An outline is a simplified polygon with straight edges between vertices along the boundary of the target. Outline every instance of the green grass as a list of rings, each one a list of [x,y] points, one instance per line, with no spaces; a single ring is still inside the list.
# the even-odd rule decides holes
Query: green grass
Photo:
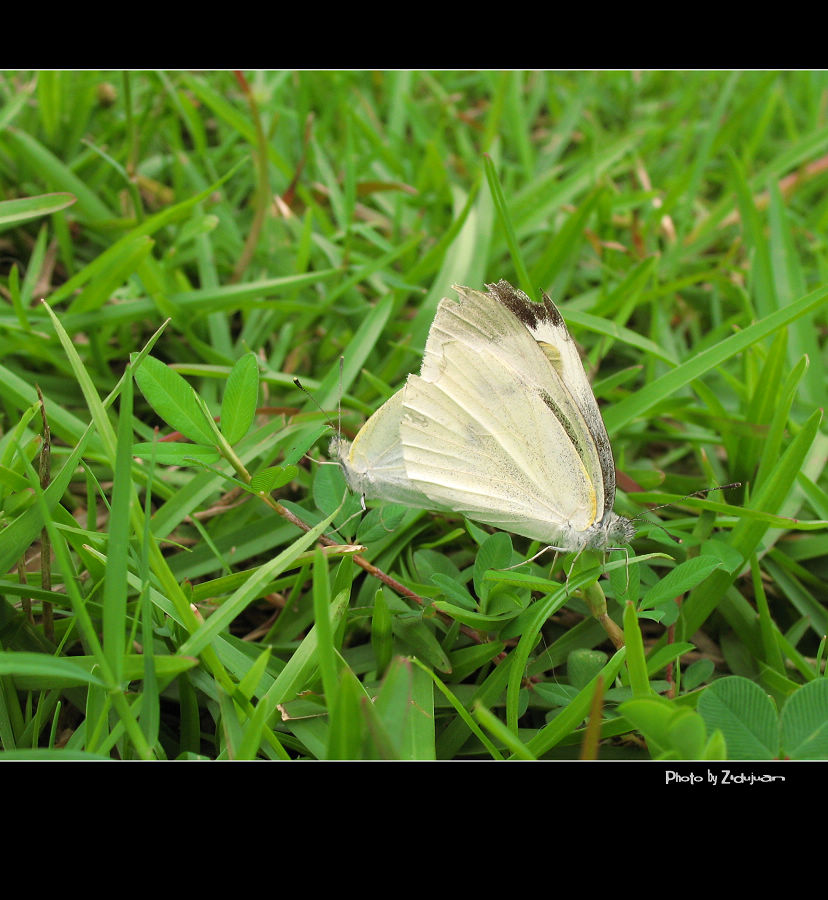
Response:
[[[0,72],[0,756],[17,758],[212,759],[659,759],[828,758],[828,530],[825,333],[828,318],[828,73],[422,72],[108,73]],[[631,553],[525,561],[540,545],[446,515],[377,504],[363,515],[335,466],[323,464],[341,399],[342,430],[349,435],[418,368],[435,307],[454,282],[477,288],[501,278],[556,300],[580,346],[612,440],[619,476],[618,513],[639,519]],[[693,491],[733,482],[742,487],[689,499]],[[625,636],[621,649],[607,639],[608,617]]]

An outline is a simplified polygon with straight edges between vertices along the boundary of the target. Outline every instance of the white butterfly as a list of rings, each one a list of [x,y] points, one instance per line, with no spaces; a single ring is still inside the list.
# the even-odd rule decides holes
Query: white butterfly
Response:
[[[615,467],[605,426],[576,348],[559,311],[545,293],[540,304],[502,279],[486,293],[455,285],[460,300],[442,299],[429,333],[420,375],[409,375],[406,384],[367,421],[352,443],[335,437],[330,449],[341,465],[350,488],[364,496],[424,509],[460,513],[471,519],[538,540],[564,551],[604,550],[633,538],[633,522],[614,513]]]

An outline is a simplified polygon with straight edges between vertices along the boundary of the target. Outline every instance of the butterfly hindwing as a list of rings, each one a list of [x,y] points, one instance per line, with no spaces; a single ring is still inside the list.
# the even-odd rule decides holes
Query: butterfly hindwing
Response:
[[[413,486],[406,472],[400,435],[400,425],[403,414],[403,390],[400,390],[378,409],[365,424],[351,445],[345,441],[336,440],[334,450],[344,471],[350,488],[368,498],[375,498],[410,506],[428,508],[428,498]]]

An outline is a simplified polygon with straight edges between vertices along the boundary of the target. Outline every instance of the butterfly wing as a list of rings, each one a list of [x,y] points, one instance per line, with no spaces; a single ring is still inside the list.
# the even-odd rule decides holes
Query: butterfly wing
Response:
[[[604,497],[603,512],[610,512],[614,504],[616,485],[615,463],[609,439],[600,411],[576,346],[559,311],[548,295],[544,293],[542,303],[533,302],[526,294],[511,286],[508,282],[502,280],[496,284],[487,285],[493,296],[524,325],[537,343],[568,393],[578,408],[588,429],[599,460]]]
[[[437,382],[446,368],[445,347],[452,342],[463,344],[476,353],[485,348],[498,358],[509,371],[516,371],[521,382],[542,396],[566,432],[565,443],[572,445],[582,461],[596,494],[596,519],[612,508],[615,490],[615,473],[611,450],[599,410],[575,346],[557,309],[547,296],[542,305],[533,302],[523,293],[502,280],[486,293],[455,285],[460,300],[443,299],[440,304],[427,340],[421,376],[426,381]],[[556,455],[563,444],[557,442],[538,447],[543,454]],[[522,436],[527,445],[535,444],[541,437],[528,433]],[[499,373],[491,371],[492,380]]]
[[[334,441],[333,450],[339,460],[350,488],[370,499],[375,498],[414,507],[429,508],[429,499],[412,485],[406,472],[400,437],[400,424],[403,413],[403,389],[395,394],[372,415],[359,432],[352,444],[338,438]]]
[[[472,519],[552,543],[571,530],[584,531],[594,523],[598,506],[594,485],[580,457],[544,394],[486,347],[471,348],[459,341],[447,341],[442,348],[443,362],[439,376],[433,381],[410,375],[403,396],[404,415],[399,426],[406,472],[413,486],[427,496],[431,509],[446,509],[461,513]]]

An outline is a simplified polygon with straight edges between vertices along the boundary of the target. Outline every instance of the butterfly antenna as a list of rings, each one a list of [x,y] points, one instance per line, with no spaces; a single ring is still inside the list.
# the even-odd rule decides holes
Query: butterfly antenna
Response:
[[[662,504],[648,509],[650,512],[670,506],[676,505],[684,500],[695,497],[702,497],[711,492],[719,490],[723,491],[743,486],[741,482],[727,484],[722,486],[717,486],[701,489],[685,495],[679,500],[672,503]]]
[[[339,361],[339,391],[337,404],[338,408],[337,434],[341,437],[341,412],[342,398],[344,391],[344,356],[340,356]]]
[[[331,429],[337,431],[339,434],[339,429],[334,426],[328,415],[327,411],[323,409],[311,392],[302,384],[298,378],[294,377],[293,380],[294,385],[309,397],[312,402],[323,415]]]
[[[677,501],[658,505],[650,508],[636,516],[632,520],[640,519],[649,512],[676,505],[684,500],[695,497],[703,497],[709,493],[718,490],[722,491],[737,488],[742,486],[741,481],[720,486],[700,489],[685,495]],[[648,522],[650,524],[660,528],[676,543],[683,543],[680,539],[671,534],[666,528],[659,523],[655,522]]]
[[[681,544],[682,540],[674,535],[664,526],[659,523],[648,520],[647,524],[660,529],[675,543]],[[632,521],[636,521],[636,519],[641,519],[646,514],[642,513],[630,520]],[[653,508],[655,509],[664,508],[661,506]],[[664,504],[664,506],[669,506],[674,504]],[[614,549],[622,549],[620,548],[611,548]]]
[[[312,402],[323,415],[329,428],[336,433],[337,437],[341,435],[340,429],[333,424],[330,419],[327,412],[323,409],[311,392],[302,384],[298,378],[293,378],[293,384],[309,397]],[[338,463],[331,461],[323,461],[315,460],[306,453],[302,455],[310,460],[321,465],[328,464],[338,465]]]

